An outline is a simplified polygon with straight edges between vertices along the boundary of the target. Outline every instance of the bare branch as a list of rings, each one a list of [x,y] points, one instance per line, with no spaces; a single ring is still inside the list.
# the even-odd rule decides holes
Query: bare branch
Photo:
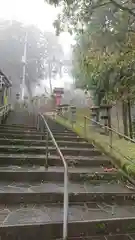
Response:
[[[124,11],[126,11],[130,14],[135,17],[135,12],[131,11],[133,10],[120,4],[114,0],[110,0],[110,2],[120,9]]]
[[[111,3],[109,2],[111,1],[108,1],[100,4],[96,4],[96,5],[91,8],[94,9],[105,6]]]
[[[92,5],[94,6],[90,5],[89,8],[89,17],[91,17],[92,13],[93,15],[94,10],[107,5],[110,4],[110,1],[105,2],[101,2],[101,0],[100,0],[95,4]],[[89,7],[85,5],[86,9],[87,8]]]

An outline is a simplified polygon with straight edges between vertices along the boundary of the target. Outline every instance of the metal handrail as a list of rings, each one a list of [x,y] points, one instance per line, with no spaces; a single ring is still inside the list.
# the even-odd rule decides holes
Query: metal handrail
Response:
[[[86,121],[88,120],[92,122],[93,124],[94,122],[96,127],[96,125],[101,127],[103,129],[108,130],[110,139],[110,143],[109,146],[111,150],[113,149],[112,142],[112,134],[114,133],[120,137],[120,138],[124,138],[126,140],[130,141],[131,143],[135,143],[135,140],[119,132],[113,128],[106,126],[103,124],[99,122],[98,122],[91,118],[87,116],[81,115],[82,121],[83,124],[80,124],[78,125],[84,129],[84,136],[87,137],[86,134],[87,136],[87,123]],[[131,163],[132,162],[135,166],[135,164],[132,160],[132,159],[127,156],[124,156],[115,146],[115,150],[123,157],[128,161]],[[74,125],[72,122],[72,129],[74,129]]]
[[[1,106],[0,109],[0,116],[4,116],[10,109],[10,104],[6,104],[8,105]]]
[[[113,145],[112,141],[113,135],[111,134],[115,133],[116,134],[121,138],[121,137],[131,142],[131,143],[135,143],[135,140],[134,140],[127,136],[110,127],[106,126],[103,124],[94,120],[87,116],[81,115],[82,121],[80,122],[82,123],[77,125],[81,127],[82,129],[83,127],[84,135],[87,139],[87,120],[92,121],[90,122],[95,123],[95,126],[98,125],[102,128],[106,130],[108,130],[109,134],[110,141],[109,146],[111,151],[113,149],[117,152],[124,158],[128,161],[127,162],[131,164],[132,163],[135,167],[135,162],[129,157],[122,154],[120,150],[119,150],[115,147],[113,147]],[[123,174],[127,177],[128,180],[134,184],[135,184],[135,182],[130,176],[129,174],[122,170]],[[74,130],[76,131],[77,130],[73,127],[76,126],[72,123],[70,127]],[[67,121],[69,120],[67,119],[66,119]],[[116,165],[117,167],[117,164]]]
[[[117,152],[130,163],[133,163],[131,164],[135,165],[135,163],[130,157],[126,156],[123,154],[122,153],[119,149],[115,147],[115,148],[113,147],[112,140],[113,137],[112,136],[113,133],[117,134],[118,136],[123,138],[131,142],[131,143],[135,143],[135,141],[129,137],[128,137],[125,135],[121,133],[120,133],[116,130],[107,126],[106,126],[103,124],[94,120],[89,117],[85,116],[83,116],[84,118],[84,126],[80,126],[84,128],[84,133],[86,137],[86,127],[87,123],[86,125],[86,120],[88,120],[98,125],[102,128],[109,131],[110,135],[109,133],[110,138],[110,142],[109,146],[111,150],[113,149]]]
[[[105,125],[90,118],[91,117],[84,116],[84,119],[90,120],[91,122],[95,123],[100,126],[104,129],[108,130],[118,135],[118,136],[123,138],[133,143],[135,143],[135,140],[134,140],[127,136],[119,132],[113,128],[111,128],[107,126],[105,126]]]
[[[45,167],[48,168],[48,152],[49,154],[48,144],[49,134],[53,143],[56,148],[56,150],[59,155],[59,156],[63,163],[64,167],[64,206],[63,223],[63,240],[65,240],[67,239],[68,231],[68,201],[69,203],[68,198],[68,166],[66,161],[54,137],[52,132],[49,127],[47,122],[42,114],[38,114],[37,128],[39,131],[40,127],[40,117],[43,122],[47,130],[46,139],[46,154]]]
[[[95,119],[91,119],[91,118],[87,116],[82,116],[81,114],[81,116],[84,120],[84,127],[86,132],[86,120],[90,120],[91,122],[96,124],[97,125],[98,125],[104,129],[109,131],[110,132],[117,134],[118,136],[123,138],[133,143],[135,143],[135,140],[130,138],[130,137],[127,136],[119,132],[115,129],[111,127],[106,126],[103,124],[94,120]]]

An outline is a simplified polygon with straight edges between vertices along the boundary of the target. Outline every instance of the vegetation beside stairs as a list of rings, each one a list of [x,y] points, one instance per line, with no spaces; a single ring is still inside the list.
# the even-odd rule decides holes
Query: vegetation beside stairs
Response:
[[[91,130],[87,131],[87,136],[84,135],[84,129],[82,125],[82,120],[79,121],[79,117],[76,122],[72,127],[72,125],[69,121],[59,116],[57,116],[55,120],[56,121],[61,124],[74,131],[80,136],[84,138],[89,142],[96,146],[97,147],[105,154],[106,154],[112,158],[113,164],[120,168],[127,176],[135,182],[135,143],[131,143],[131,142],[124,139],[113,139],[113,149],[112,147],[111,151],[108,145],[109,141],[109,137],[105,135],[101,135],[100,133]],[[88,127],[89,126],[85,127],[88,128]]]

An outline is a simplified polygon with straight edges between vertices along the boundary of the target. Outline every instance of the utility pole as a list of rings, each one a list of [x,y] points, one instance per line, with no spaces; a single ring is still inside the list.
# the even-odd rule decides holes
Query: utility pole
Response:
[[[27,35],[27,31],[25,35],[24,50],[24,55],[22,56],[23,70],[22,85],[22,101],[24,99],[24,95],[25,83],[26,69],[26,61],[27,47],[27,40],[28,36]]]
[[[49,59],[48,66],[49,80],[50,90],[51,96],[52,94],[52,63]]]

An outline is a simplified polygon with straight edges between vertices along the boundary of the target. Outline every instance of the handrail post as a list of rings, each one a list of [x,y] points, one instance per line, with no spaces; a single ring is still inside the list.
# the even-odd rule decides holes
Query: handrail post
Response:
[[[37,130],[39,130],[39,116],[37,116]]]
[[[113,134],[111,129],[109,130],[110,140],[110,151],[112,151],[112,136]]]
[[[48,142],[49,138],[49,134],[47,129],[46,138],[46,153],[45,164],[45,168],[48,169],[48,159],[49,149],[48,147],[49,143]]]
[[[68,234],[68,172],[67,168],[65,168],[64,175],[64,207],[63,222],[63,240],[67,240]]]
[[[86,138],[86,117],[84,115],[84,135]]]

